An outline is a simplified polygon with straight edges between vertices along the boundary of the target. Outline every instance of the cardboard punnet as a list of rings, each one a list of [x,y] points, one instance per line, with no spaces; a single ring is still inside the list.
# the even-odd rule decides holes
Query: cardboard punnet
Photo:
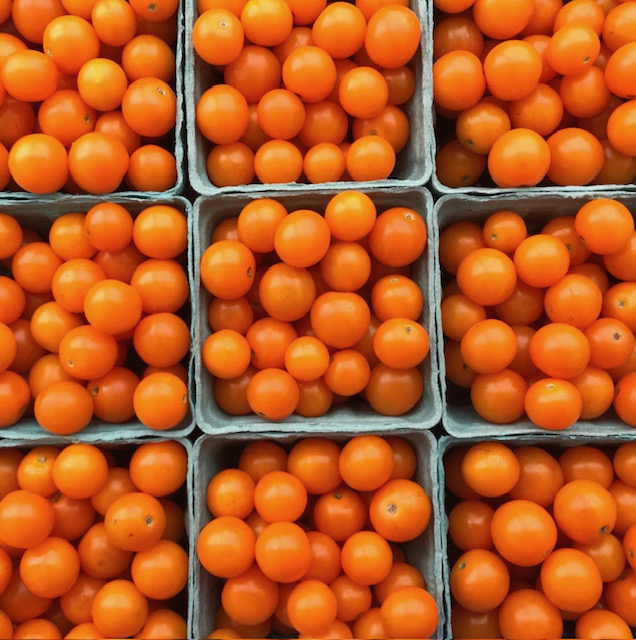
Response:
[[[414,480],[425,489],[431,501],[433,510],[431,521],[425,532],[416,539],[403,545],[407,560],[421,572],[426,582],[427,588],[437,602],[439,613],[438,630],[434,637],[444,638],[445,616],[442,571],[443,556],[440,551],[441,515],[438,511],[437,443],[430,431],[414,431],[396,424],[392,428],[379,430],[373,429],[365,432],[380,435],[394,435],[406,439],[414,449],[417,455],[418,466]],[[207,435],[200,437],[194,445],[194,459],[192,484],[194,495],[194,538],[211,519],[206,504],[206,489],[213,476],[221,470],[235,466],[244,447],[251,442],[264,439],[273,441],[287,448],[299,440],[317,435],[312,425],[307,425],[294,434],[272,433],[267,424],[261,424],[258,432],[219,437]],[[191,590],[189,627],[192,637],[203,638],[214,630],[215,616],[220,606],[221,580],[211,576],[195,558]],[[344,443],[353,435],[335,426],[322,428],[322,436]]]
[[[517,212],[525,219],[529,233],[538,233],[549,220],[562,216],[575,215],[582,205],[595,198],[614,198],[625,204],[636,216],[636,194],[625,192],[579,190],[570,192],[548,194],[543,192],[501,194],[487,197],[463,194],[442,197],[435,203],[435,214],[440,235],[450,224],[461,221],[469,221],[481,224],[493,213],[504,210]],[[550,432],[539,428],[524,416],[513,424],[496,425],[482,419],[474,410],[470,402],[470,394],[446,381],[444,355],[444,337],[440,329],[438,342],[440,369],[440,380],[444,399],[443,426],[449,434],[460,438],[477,436],[484,437],[531,434],[547,436]],[[580,421],[562,432],[564,437],[601,435],[606,436],[627,436],[636,437],[636,429],[622,422],[611,409],[603,417],[590,421]],[[441,302],[442,270],[439,264],[436,273],[437,299]],[[439,304],[436,311],[441,316]]]
[[[56,199],[41,199],[37,202],[0,199],[0,211],[15,217],[22,226],[40,233],[43,238],[48,238],[48,232],[55,219],[66,213],[75,212],[86,212],[97,203],[105,201],[120,204],[130,212],[133,217],[146,208],[155,205],[163,204],[176,207],[186,216],[189,226],[192,209],[191,205],[185,198],[177,196],[168,196],[150,200],[141,196],[127,197],[114,194],[98,200],[84,197],[67,197]],[[134,419],[124,424],[110,424],[94,418],[84,430],[72,436],[59,438],[63,441],[80,440],[86,442],[118,441],[123,438],[164,437],[183,437],[194,431],[194,368],[191,348],[188,362],[189,376],[188,388],[190,409],[182,423],[173,429],[164,432],[154,431]],[[47,433],[32,417],[24,417],[15,425],[0,429],[0,437],[16,440],[34,440],[52,435]],[[184,318],[189,324],[192,336],[192,309],[188,302],[183,310]],[[0,273],[5,273],[0,265]],[[187,271],[189,265],[183,264]],[[189,248],[185,255],[190,255]]]
[[[193,26],[199,15],[197,0],[186,0],[185,9],[185,92],[188,170],[191,185],[199,194],[210,195],[236,191],[246,193],[274,190],[293,192],[300,191],[311,191],[317,188],[336,189],[365,189],[371,187],[406,186],[420,186],[431,178],[434,150],[433,113],[432,106],[432,13],[426,0],[411,0],[410,7],[420,17],[421,29],[421,45],[413,60],[409,65],[415,74],[416,84],[415,94],[406,106],[406,112],[411,128],[410,139],[405,149],[398,154],[396,167],[390,179],[367,183],[351,182],[335,182],[318,185],[300,183],[278,184],[254,184],[219,188],[212,184],[206,171],[206,159],[212,145],[198,130],[196,123],[196,106],[201,95],[213,85],[223,83],[223,75],[201,59],[194,50],[192,35]]]
[[[207,318],[209,301],[213,298],[200,283],[200,259],[208,245],[211,234],[218,223],[231,216],[236,216],[247,203],[259,197],[276,198],[291,211],[303,208],[315,209],[322,214],[327,203],[334,193],[328,190],[317,190],[313,192],[300,192],[294,193],[273,191],[266,194],[250,194],[238,193],[198,198],[194,206],[191,235],[193,239],[192,274],[193,324],[194,328],[196,396],[196,419],[198,427],[205,433],[217,434],[261,429],[261,420],[256,414],[238,419],[228,415],[219,409],[213,398],[212,377],[202,363],[201,346],[211,332]],[[430,354],[421,366],[424,377],[424,395],[415,408],[399,419],[408,428],[429,429],[438,424],[442,411],[438,379],[438,353],[436,347],[438,331],[437,301],[434,284],[435,279],[437,236],[435,220],[432,214],[432,197],[425,188],[364,189],[376,204],[379,213],[394,206],[411,207],[426,219],[429,237],[426,251],[415,264],[412,276],[422,289],[425,299],[422,323],[429,333],[431,346]],[[336,424],[352,431],[363,431],[368,428],[389,429],[394,422],[392,418],[380,415],[353,398],[343,406],[335,409],[317,421],[316,425]],[[271,424],[270,431],[294,432],[311,421],[295,414],[283,421]]]
[[[451,568],[448,552],[448,518],[449,510],[447,498],[445,473],[443,461],[445,456],[450,449],[460,446],[469,447],[484,441],[491,441],[503,444],[513,449],[526,446],[535,446],[558,455],[566,449],[576,446],[587,445],[600,448],[610,455],[620,444],[634,441],[631,437],[618,435],[576,436],[565,431],[559,434],[548,433],[540,437],[533,435],[509,436],[473,436],[467,439],[461,439],[450,436],[442,436],[438,442],[438,492],[437,499],[440,516],[440,539],[441,545],[439,552],[442,558],[445,602],[445,613],[446,627],[441,637],[446,638],[453,638],[451,609],[452,605],[452,599],[449,582]],[[568,631],[566,622],[566,631],[563,637],[570,638],[574,637],[573,627]]]
[[[92,199],[94,205],[106,198],[123,198],[132,197],[149,200],[167,198],[184,193],[186,185],[185,119],[184,84],[185,50],[185,37],[184,30],[185,8],[184,0],[180,0],[178,9],[176,26],[177,32],[176,42],[174,46],[175,64],[175,75],[174,82],[170,83],[176,95],[176,120],[174,130],[168,136],[170,143],[165,147],[174,155],[176,162],[177,178],[174,186],[164,192],[148,192],[132,190],[124,179],[118,191],[111,194],[99,195],[75,195],[64,192],[59,192],[44,196],[22,191],[0,191],[0,199],[34,202],[37,203],[43,200],[56,203],[77,202],[81,200]],[[154,144],[151,140],[144,144]]]

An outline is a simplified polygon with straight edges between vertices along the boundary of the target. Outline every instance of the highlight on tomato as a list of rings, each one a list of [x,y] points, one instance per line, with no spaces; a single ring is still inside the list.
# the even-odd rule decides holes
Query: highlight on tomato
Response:
[[[632,638],[636,620],[636,579],[634,555],[636,540],[636,444],[623,439],[609,446],[594,437],[584,444],[554,439],[544,443],[526,444],[506,438],[480,442],[454,443],[444,452],[445,498],[447,514],[449,586],[452,599],[450,618],[454,638],[570,638]]]
[[[188,367],[190,336],[187,312],[189,286],[186,272],[187,224],[185,213],[170,205],[137,206],[137,214],[118,203],[104,201],[86,211],[60,214],[47,231],[41,225],[35,230],[20,226],[19,219],[0,212],[0,258],[7,270],[0,278],[0,428],[17,424],[23,416],[33,417],[46,432],[66,436],[81,432],[89,425],[140,423],[154,431],[166,431],[182,424],[189,412]]]
[[[269,421],[282,421],[294,413],[304,417],[321,417],[333,407],[361,397],[375,413],[390,416],[405,415],[420,402],[424,389],[423,368],[430,353],[429,331],[421,324],[425,297],[411,273],[426,251],[429,230],[421,213],[401,205],[378,211],[372,199],[364,193],[349,190],[335,195],[319,210],[289,208],[273,198],[256,198],[213,228],[209,245],[198,258],[201,286],[200,304],[207,309],[208,326],[202,329],[201,361],[204,369],[211,374],[213,398],[220,409],[231,416],[254,414]]]
[[[187,97],[195,102],[197,137],[190,140],[204,151],[206,176],[216,188],[258,183],[325,183],[349,180],[368,182],[395,177],[396,164],[412,136],[407,111],[419,84],[414,61],[420,45],[421,31],[420,17],[409,6],[408,0],[393,3],[364,0],[346,1],[252,0],[233,2],[198,0],[192,32],[196,74],[206,78],[200,94]]]
[[[233,466],[217,471],[202,488],[210,519],[197,534],[197,557],[204,571],[221,580],[220,606],[214,617],[215,629],[201,629],[210,638],[266,636],[271,632],[289,637],[310,638],[332,637],[341,638],[429,638],[437,632],[438,606],[421,573],[422,556],[410,555],[410,547],[400,545],[420,539],[433,524],[431,499],[420,483],[417,454],[410,439],[366,434],[345,441],[316,437],[304,438],[284,447],[277,441],[252,439],[235,457],[222,461]]]
[[[541,216],[523,217],[513,210],[498,210],[495,205],[483,224],[463,220],[446,226],[440,234],[440,259],[445,281],[441,310],[447,380],[451,383],[452,403],[471,405],[484,421],[495,424],[510,424],[527,419],[542,430],[563,431],[580,421],[590,422],[603,417],[617,423],[636,427],[636,236],[633,213],[617,199],[598,198],[579,201],[567,216],[556,209],[543,211]]]

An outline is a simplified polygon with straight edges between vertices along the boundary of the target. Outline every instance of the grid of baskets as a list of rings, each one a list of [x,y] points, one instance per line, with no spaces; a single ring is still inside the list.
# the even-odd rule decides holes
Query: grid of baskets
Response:
[[[418,454],[417,479],[433,501],[433,526],[407,546],[407,559],[422,572],[440,610],[438,637],[451,637],[448,544],[448,505],[442,457],[455,446],[494,439],[510,446],[527,444],[559,450],[581,443],[611,448],[636,439],[636,432],[611,413],[592,421],[581,421],[558,435],[542,431],[523,418],[508,425],[493,425],[477,415],[465,395],[447,384],[441,314],[443,276],[439,258],[439,234],[456,221],[482,222],[495,211],[514,210],[530,224],[544,224],[556,216],[571,215],[592,198],[616,198],[636,214],[636,185],[609,190],[598,187],[537,188],[516,191],[481,187],[448,189],[435,176],[434,161],[436,146],[432,89],[432,55],[433,5],[423,0],[410,1],[422,24],[421,47],[413,63],[417,89],[407,111],[411,127],[411,138],[391,178],[374,183],[282,184],[216,188],[205,172],[206,144],[195,123],[196,102],[206,88],[218,81],[211,68],[195,55],[191,34],[198,12],[196,0],[185,0],[179,5],[176,89],[178,104],[174,151],[179,176],[173,189],[165,193],[122,192],[103,197],[57,194],[43,198],[16,192],[0,192],[0,211],[14,217],[26,227],[46,233],[55,219],[66,212],[86,212],[103,199],[123,205],[134,215],[150,204],[174,205],[187,218],[189,235],[187,256],[190,296],[184,315],[190,325],[192,348],[186,364],[189,371],[189,412],[181,424],[166,432],[154,432],[135,421],[114,425],[95,420],[82,432],[65,438],[46,435],[32,417],[0,431],[0,448],[66,444],[81,442],[121,449],[144,442],[177,439],[188,449],[188,481],[183,497],[190,556],[187,608],[189,638],[203,637],[211,631],[220,596],[218,582],[203,570],[195,552],[197,534],[209,518],[205,503],[206,484],[214,473],[227,466],[242,445],[264,438],[287,446],[304,437],[325,436],[339,442],[358,434],[398,435],[406,439]],[[210,333],[206,315],[211,296],[200,284],[200,261],[213,228],[257,198],[275,198],[290,210],[322,208],[333,194],[346,190],[364,191],[381,209],[400,206],[413,208],[425,219],[428,230],[427,252],[416,262],[413,277],[423,292],[425,303],[422,321],[430,336],[431,353],[421,366],[425,392],[416,406],[402,417],[383,417],[358,404],[342,406],[315,420],[294,415],[283,422],[264,423],[258,416],[235,417],[224,413],[214,401],[212,377],[202,364],[201,346]]]

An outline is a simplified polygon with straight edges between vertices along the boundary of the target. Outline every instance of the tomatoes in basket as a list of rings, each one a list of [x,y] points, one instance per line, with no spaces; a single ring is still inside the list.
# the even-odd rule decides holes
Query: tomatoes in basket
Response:
[[[452,566],[450,580],[452,599],[451,622],[457,638],[471,638],[487,629],[489,635],[513,637],[521,633],[521,621],[532,620],[532,629],[522,633],[529,637],[567,637],[569,626],[574,623],[577,637],[604,635],[629,638],[634,619],[629,607],[633,600],[633,552],[635,526],[625,530],[625,524],[634,520],[627,506],[631,489],[618,478],[633,480],[629,471],[634,451],[631,443],[606,446],[561,441],[553,447],[518,446],[511,438],[476,443],[468,447],[452,447],[445,452],[446,488],[446,507],[449,511],[449,538],[463,553]],[[509,495],[492,500],[489,483],[504,480],[504,471],[516,457],[522,471]],[[625,520],[619,523],[616,516],[620,511]],[[474,493],[465,492],[469,485]]]
[[[5,28],[0,41],[1,78],[0,105],[0,189],[12,191],[19,190],[41,195],[64,191],[73,194],[106,194],[122,189],[159,192],[172,189],[177,181],[174,135],[176,120],[176,72],[174,47],[177,31],[178,2],[148,3],[104,0],[86,2],[49,0],[38,3],[23,1],[1,8],[0,18]]]
[[[473,222],[454,222],[442,230],[440,237],[440,263],[449,277],[441,305],[443,332],[446,338],[447,377],[455,387],[470,389],[470,402],[479,416],[489,423],[508,424],[527,419],[543,430],[565,430],[580,421],[589,421],[604,417],[613,406],[620,420],[631,426],[636,422],[631,410],[634,339],[630,295],[634,275],[629,268],[634,221],[632,212],[619,199],[592,198],[574,207],[568,216],[548,211],[540,217],[493,209],[481,226]],[[457,396],[451,402],[462,403],[462,396]]]
[[[259,181],[264,184],[305,182],[318,184],[350,180],[371,182],[395,176],[396,154],[404,154],[411,136],[407,112],[417,87],[413,68],[420,43],[421,17],[404,1],[394,4],[383,2],[359,3],[283,0],[251,0],[247,2],[201,2],[192,30],[193,48],[203,67],[223,68],[222,76],[196,100],[196,124],[205,144],[207,178],[215,187],[231,187]],[[347,116],[355,118],[350,128]]]
[[[169,441],[147,445],[118,445],[111,448],[82,444],[55,447],[43,446],[20,450],[7,448],[2,455],[5,481],[13,480],[0,503],[0,542],[14,557],[14,567],[6,550],[0,554],[2,622],[8,625],[7,636],[28,637],[98,637],[115,634],[129,635],[144,627],[171,625],[180,636],[187,634],[183,607],[169,600],[184,591],[188,573],[187,550],[183,547],[184,515],[176,504],[170,500],[171,528],[180,530],[175,540],[154,538],[150,545],[148,532],[156,533],[156,527],[145,521],[156,514],[145,508],[148,501],[155,501],[164,514],[163,507],[150,494],[138,492],[133,484],[121,482],[130,458],[147,461],[161,452],[166,465],[187,464],[187,452],[180,442]],[[94,505],[103,506],[108,493],[117,513],[119,523],[111,536],[109,525],[99,522]],[[117,538],[121,527],[128,527],[138,548],[143,537],[150,546],[135,555],[126,549],[131,544],[129,535]],[[174,479],[164,494],[178,499],[185,484],[184,469]],[[149,614],[147,598],[152,598],[157,604]],[[142,485],[145,472],[137,470],[135,476]],[[153,479],[144,478],[149,487]]]
[[[634,109],[633,71],[635,46],[631,32],[633,21],[630,7],[576,0],[572,2],[516,0],[512,2],[497,0],[458,1],[436,0],[435,28],[433,34],[433,95],[437,119],[435,128],[438,147],[436,162],[437,180],[448,189],[476,186],[503,188],[529,188],[537,186],[567,186],[629,184],[633,182],[634,137],[629,133]]]
[[[203,339],[202,356],[203,367],[213,376],[215,401],[226,412],[236,416],[252,413],[271,421],[282,421],[295,413],[306,418],[327,414],[338,395],[344,400],[361,395],[376,413],[399,416],[413,409],[423,395],[424,383],[422,372],[433,346],[425,324],[421,320],[425,300],[418,282],[409,276],[411,267],[425,260],[429,236],[426,221],[417,210],[396,205],[378,213],[374,200],[359,191],[337,193],[323,208],[288,210],[287,205],[270,198],[251,199],[234,217],[220,221],[200,259],[200,277],[204,290],[211,295],[208,318],[212,334]],[[137,330],[154,316],[142,319]]]
[[[187,374],[180,361],[187,357],[190,347],[190,329],[181,316],[189,291],[182,254],[187,246],[187,221],[181,211],[169,205],[142,206],[134,218],[124,206],[104,201],[85,213],[64,213],[53,222],[46,243],[38,236],[20,246],[33,233],[8,214],[0,221],[12,278],[0,282],[0,294],[5,312],[0,330],[3,337],[0,352],[1,388],[8,397],[0,421],[6,427],[18,422],[32,399],[35,419],[49,433],[69,436],[84,429],[92,422],[126,423],[135,419],[153,429],[172,429],[183,421],[189,409]],[[146,372],[139,362],[128,358],[130,348],[151,369]]]
[[[239,469],[223,468],[212,475],[207,486],[208,505],[214,517],[198,533],[197,556],[206,571],[225,580],[215,629],[210,637],[231,637],[227,629],[259,631],[263,620],[273,614],[273,623],[300,637],[314,637],[327,632],[346,637],[366,626],[377,630],[391,626],[396,636],[431,637],[436,631],[439,616],[435,594],[428,593],[419,558],[409,565],[397,543],[421,541],[431,523],[432,509],[427,489],[420,484],[421,476],[413,440],[364,434],[345,441],[313,437],[301,439],[290,445],[269,441],[253,440],[239,453]],[[411,613],[405,621],[401,613],[405,609]],[[374,595],[382,609],[372,606]],[[370,520],[365,528],[367,502]],[[247,594],[259,596],[252,604]]]

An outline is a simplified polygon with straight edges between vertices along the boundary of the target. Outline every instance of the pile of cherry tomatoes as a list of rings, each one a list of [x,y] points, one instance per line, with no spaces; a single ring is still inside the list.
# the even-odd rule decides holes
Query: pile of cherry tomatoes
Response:
[[[209,481],[205,500],[213,518],[198,535],[197,554],[202,566],[213,575],[224,579],[215,630],[208,638],[266,638],[271,628],[284,637],[315,638],[430,638],[437,630],[438,614],[435,599],[428,593],[421,572],[409,565],[398,545],[419,538],[430,524],[432,508],[427,492],[413,479],[417,470],[416,454],[407,440],[367,435],[354,437],[342,446],[325,438],[310,438],[296,442],[289,451],[270,441],[254,441],[241,452],[237,468],[222,470]]]
[[[172,47],[176,39],[178,0],[5,0],[0,4],[0,189],[19,189],[38,194],[47,194],[63,190],[73,193],[105,194],[117,190],[124,179],[129,188],[140,191],[165,191],[174,186],[178,174],[174,155],[163,146],[173,147],[177,100],[174,90],[175,56]]]
[[[603,415],[613,406],[621,421],[636,427],[636,235],[632,213],[616,199],[593,199],[582,205],[575,216],[557,216],[530,235],[523,219],[513,211],[498,211],[489,217],[482,228],[471,222],[458,222],[447,227],[440,235],[440,262],[445,271],[455,278],[446,284],[441,307],[447,377],[453,384],[470,390],[471,403],[482,419],[499,424],[513,423],[524,415],[542,429],[563,430],[580,420],[591,420]]]
[[[477,183],[485,171],[497,187],[532,187],[541,183],[560,185],[627,184],[636,180],[636,137],[633,124],[636,114],[636,3],[601,0],[434,0],[438,13],[434,35],[433,81],[440,147],[437,157],[437,175],[441,183],[450,187],[465,187]]]
[[[254,183],[280,183],[297,182],[322,183],[342,180],[369,181],[388,178],[394,170],[397,154],[408,144],[410,128],[408,119],[402,108],[414,95],[416,79],[408,65],[419,48],[421,28],[417,15],[408,8],[408,1],[365,0],[330,2],[321,0],[198,0],[199,16],[193,28],[193,44],[198,57],[215,68],[223,78],[200,96],[196,108],[196,125],[204,138],[214,144],[207,158],[207,173],[212,183],[219,187]]]
[[[613,450],[586,445],[550,451],[538,446],[523,446],[512,450],[502,442],[483,442],[472,446],[451,448],[444,458],[447,495],[450,511],[448,521],[450,573],[450,588],[453,599],[451,618],[454,638],[523,638],[527,640],[562,637],[632,639],[631,627],[636,627],[636,443],[626,443]]]
[[[108,450],[85,444],[73,444],[66,447],[39,446],[25,452],[9,447],[0,449],[0,637],[18,640],[48,639],[149,638],[188,638],[185,619],[173,609],[184,611],[183,601],[173,599],[187,586],[189,557],[182,544],[185,534],[184,511],[173,499],[185,484],[188,463],[186,450],[179,442],[168,441],[143,444],[133,449],[131,457],[125,449]]]
[[[0,260],[8,275],[0,275],[0,427],[11,426],[33,408],[36,421],[47,431],[64,436],[80,431],[95,417],[99,421],[121,424],[135,418],[153,430],[168,430],[180,424],[189,412],[187,372],[181,363],[190,353],[190,326],[177,314],[189,299],[189,284],[182,262],[187,245],[187,223],[184,214],[172,206],[156,205],[143,209],[135,218],[120,204],[103,202],[84,213],[66,213],[55,219],[48,233],[48,243],[33,230],[23,229],[15,218],[0,213]]]
[[[429,354],[429,335],[420,322],[424,301],[420,286],[409,277],[411,264],[422,257],[427,245],[427,225],[419,213],[406,207],[394,207],[378,215],[373,201],[363,193],[352,191],[339,193],[329,201],[323,214],[305,208],[289,212],[282,203],[269,198],[252,200],[235,216],[218,224],[200,261],[201,283],[214,297],[209,304],[208,321],[213,332],[202,345],[202,363],[214,377],[213,392],[220,409],[232,415],[256,414],[271,421],[283,420],[294,412],[306,417],[322,416],[333,406],[361,393],[374,411],[386,415],[401,415],[412,409],[422,397],[424,382],[419,366]]]

